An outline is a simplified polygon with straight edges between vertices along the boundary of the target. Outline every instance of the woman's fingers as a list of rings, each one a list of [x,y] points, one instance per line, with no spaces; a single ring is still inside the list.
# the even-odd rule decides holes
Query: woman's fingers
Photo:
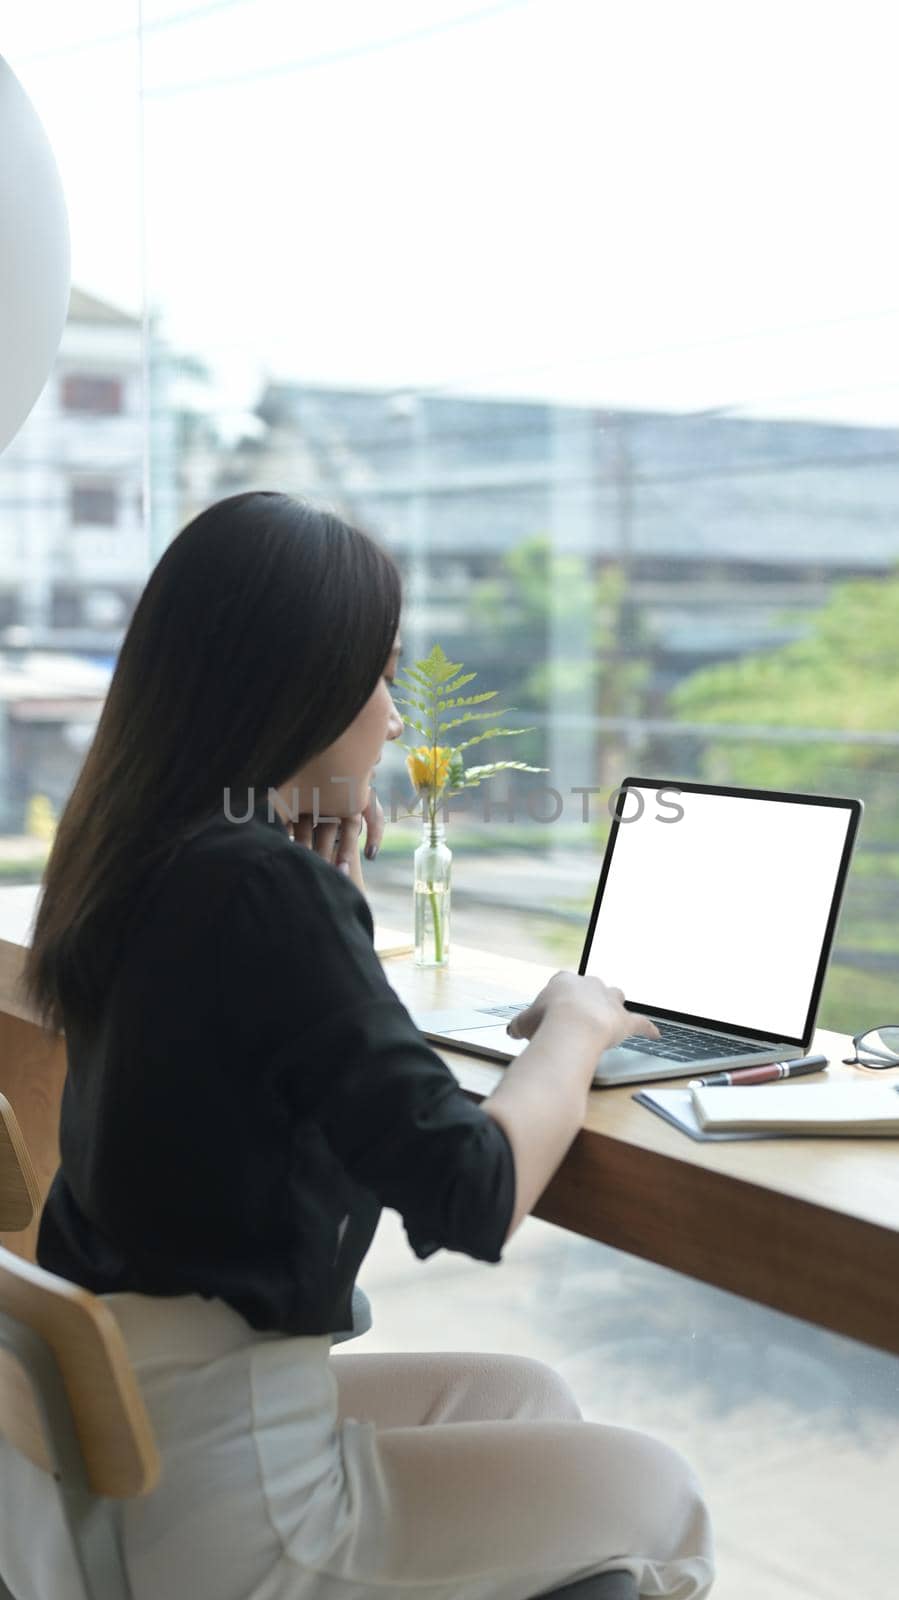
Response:
[[[358,852],[359,836],[363,820],[361,813],[334,821],[319,820],[316,826],[313,814],[305,813],[298,815],[292,826],[292,834],[294,842],[314,851],[331,864],[348,873],[354,854]]]
[[[336,842],[336,848],[333,860],[338,869],[349,874],[351,861],[358,852],[359,836],[362,824],[362,815],[358,813],[342,820]]]
[[[317,825],[312,814],[300,813],[292,824],[292,831],[294,842],[314,851],[330,862],[334,860],[337,842],[339,823],[319,821]]]
[[[320,820],[314,830],[314,837],[313,848],[322,858],[333,864],[339,835],[340,823]]]
[[[650,1018],[641,1014],[632,1013],[632,1033],[639,1034],[658,1041],[662,1037],[658,1027]]]
[[[366,831],[365,857],[369,860],[373,860],[377,854],[385,829],[385,819],[382,806],[373,787],[371,787],[368,802],[362,813],[362,819],[365,823]]]
[[[313,848],[314,834],[313,818],[311,814],[299,814],[293,824],[293,837],[295,842],[311,849]]]

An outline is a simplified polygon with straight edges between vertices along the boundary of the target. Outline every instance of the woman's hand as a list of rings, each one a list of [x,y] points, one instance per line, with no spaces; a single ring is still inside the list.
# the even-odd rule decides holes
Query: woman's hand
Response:
[[[507,1025],[506,1031],[514,1038],[534,1039],[543,1019],[555,1014],[576,1016],[594,1031],[600,1051],[618,1044],[626,1037],[639,1035],[652,1039],[661,1039],[659,1029],[647,1016],[625,1010],[623,992],[619,987],[607,986],[597,975],[581,975],[564,970],[555,973],[530,1005],[517,1014]]]
[[[373,785],[369,790],[369,797],[368,802],[361,816],[366,828],[366,843],[364,852],[366,859],[373,860],[376,856],[385,831],[385,821],[384,812]]]
[[[365,855],[369,859],[374,859],[385,829],[384,811],[372,786],[367,804],[363,811],[335,821],[320,820],[315,827],[313,814],[301,813],[292,825],[292,835],[295,842],[313,850],[354,880],[359,888],[364,890],[359,853],[361,832],[364,824],[366,831]]]

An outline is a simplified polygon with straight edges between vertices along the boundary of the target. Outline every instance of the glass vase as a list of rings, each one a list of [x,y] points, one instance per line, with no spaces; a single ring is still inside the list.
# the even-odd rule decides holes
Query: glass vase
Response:
[[[452,851],[445,841],[446,824],[424,817],[422,825],[422,839],[414,854],[413,920],[414,924],[414,964],[423,967],[439,967],[447,964],[449,953]]]

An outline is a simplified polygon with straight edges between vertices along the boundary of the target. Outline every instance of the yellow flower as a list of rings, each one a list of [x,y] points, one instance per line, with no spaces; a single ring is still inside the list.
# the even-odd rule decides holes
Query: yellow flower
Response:
[[[441,790],[446,783],[452,752],[450,747],[436,747],[436,760],[434,747],[422,745],[406,756],[406,765],[412,782],[416,789],[427,788]]]
[[[27,804],[25,830],[26,834],[50,843],[54,838],[56,830],[56,818],[52,803],[46,795],[36,792],[30,796]]]

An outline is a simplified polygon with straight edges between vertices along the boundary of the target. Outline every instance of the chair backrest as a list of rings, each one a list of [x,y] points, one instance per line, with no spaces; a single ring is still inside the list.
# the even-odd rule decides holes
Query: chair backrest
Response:
[[[86,1600],[132,1600],[122,1549],[120,1500],[152,1491],[160,1476],[160,1462],[152,1429],[118,1323],[101,1299],[0,1247],[0,1432],[12,1447],[53,1477],[72,1545],[71,1551]],[[11,1595],[0,1575],[0,1596]],[[12,1552],[0,1552],[4,1567]],[[22,1537],[35,1537],[29,1525]]]
[[[159,1478],[159,1459],[151,1427],[118,1323],[102,1301],[88,1291],[0,1248],[0,1399],[0,1433],[44,1470],[55,1472],[32,1376],[15,1345],[26,1348],[28,1331],[44,1343],[62,1381],[81,1452],[87,1483],[94,1493],[121,1499],[148,1492]],[[0,1093],[0,1231],[14,1231],[27,1227],[42,1203],[37,1179],[15,1112]]]
[[[37,1335],[49,1349],[62,1380],[82,1458],[88,1486],[94,1494],[123,1499],[149,1492],[159,1479],[160,1463],[154,1435],[118,1323],[98,1296],[0,1248],[0,1315],[7,1327],[13,1325]],[[0,1331],[0,1433],[37,1465],[50,1472],[57,1471],[31,1374]]]
[[[41,1206],[41,1195],[38,1180],[16,1116],[6,1097],[0,1093],[0,1232],[21,1231],[28,1227]]]

